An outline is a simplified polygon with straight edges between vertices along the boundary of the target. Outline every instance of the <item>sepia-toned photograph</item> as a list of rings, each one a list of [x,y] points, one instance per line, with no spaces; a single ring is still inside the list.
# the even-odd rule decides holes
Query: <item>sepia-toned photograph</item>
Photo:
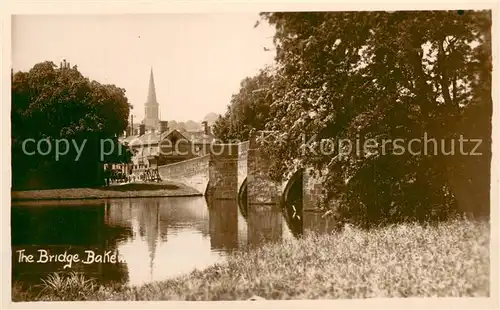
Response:
[[[10,177],[10,226],[10,272],[12,303],[58,301],[213,301],[322,300],[425,297],[492,297],[490,255],[492,163],[493,70],[492,9],[458,9],[450,10],[403,10],[224,12],[133,14],[12,14],[11,23]]]

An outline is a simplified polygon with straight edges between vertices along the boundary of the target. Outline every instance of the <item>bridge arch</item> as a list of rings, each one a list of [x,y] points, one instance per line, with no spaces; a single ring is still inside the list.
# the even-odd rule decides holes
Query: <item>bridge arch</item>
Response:
[[[247,219],[248,211],[247,206],[248,208],[247,199],[247,179],[246,176],[238,190],[237,198],[238,206],[242,215],[245,219]]]
[[[299,169],[293,174],[286,184],[282,194],[280,198],[280,204],[285,218],[291,230],[294,235],[301,235],[303,231],[303,198],[302,200],[303,192],[303,170]]]

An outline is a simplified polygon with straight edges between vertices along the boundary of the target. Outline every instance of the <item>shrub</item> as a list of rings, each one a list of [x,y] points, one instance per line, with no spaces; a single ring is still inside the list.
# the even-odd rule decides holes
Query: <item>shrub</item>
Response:
[[[88,279],[82,274],[75,272],[71,272],[70,274],[61,276],[59,273],[54,273],[50,275],[45,279],[42,279],[42,288],[39,295],[43,297],[44,300],[85,300],[87,296],[93,294],[97,287],[96,283],[94,279]]]

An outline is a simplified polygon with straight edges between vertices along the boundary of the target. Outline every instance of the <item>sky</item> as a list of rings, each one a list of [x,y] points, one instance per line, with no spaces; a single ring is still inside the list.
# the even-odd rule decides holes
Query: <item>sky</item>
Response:
[[[28,71],[34,64],[44,61],[52,61],[58,65],[64,59],[77,66],[83,75],[104,84],[112,84],[125,89],[127,98],[133,106],[134,121],[143,119],[151,66],[153,68],[157,98],[160,105],[160,118],[164,120],[188,121],[201,121],[208,112],[224,113],[232,95],[238,92],[240,83],[243,78],[254,75],[267,64],[272,64],[275,54],[272,41],[274,29],[263,21],[254,29],[255,22],[260,19],[257,13],[228,13],[224,14],[101,15],[20,15],[12,17],[12,66],[15,71]],[[264,47],[272,49],[265,52]]]

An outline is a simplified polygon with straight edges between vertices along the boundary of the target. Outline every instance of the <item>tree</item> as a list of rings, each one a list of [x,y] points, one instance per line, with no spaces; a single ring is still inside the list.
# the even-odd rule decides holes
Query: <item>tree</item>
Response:
[[[186,123],[184,122],[178,122],[177,124],[177,128],[180,132],[181,131],[185,132],[187,130],[186,125]]]
[[[67,67],[57,68],[53,62],[43,62],[35,65],[27,72],[18,72],[12,76],[12,106],[11,113],[12,129],[13,187],[23,187],[33,170],[41,171],[53,180],[41,183],[53,183],[52,186],[66,186],[87,185],[95,182],[98,164],[101,160],[101,140],[112,139],[116,149],[118,144],[117,138],[125,129],[128,124],[129,106],[124,90],[113,85],[104,85],[83,76],[75,67],[71,68]],[[53,146],[58,139],[66,139],[70,147],[67,153],[56,159],[53,152],[45,156],[40,154],[28,155],[22,150],[22,142],[32,138],[36,142],[46,138]],[[75,162],[76,154],[73,144],[81,145],[86,140],[81,156]],[[110,160],[114,155],[102,160]],[[44,171],[44,166],[48,171]]]
[[[400,139],[406,142],[426,135],[439,141],[472,134],[473,123],[466,120],[471,112],[476,122],[491,124],[491,54],[490,37],[491,17],[489,12],[466,11],[462,16],[453,11],[401,11],[397,12],[343,12],[263,13],[262,17],[276,28],[275,40],[278,69],[271,86],[273,97],[271,112],[274,116],[265,127],[278,133],[279,143],[267,144],[267,151],[273,154],[275,160],[272,172],[274,178],[279,179],[286,173],[299,167],[312,167],[322,178],[324,186],[324,208],[336,206],[335,214],[342,220],[353,221],[366,226],[404,220],[443,219],[459,207],[463,210],[479,209],[463,199],[456,201],[465,188],[478,201],[490,203],[484,188],[484,181],[489,179],[489,145],[484,145],[484,156],[474,162],[468,160],[469,171],[476,170],[478,162],[488,163],[480,167],[475,185],[464,186],[471,175],[454,173],[463,168],[456,162],[465,163],[464,156],[453,156],[454,161],[443,155],[423,154],[396,154],[396,148],[389,146],[383,155],[380,150],[382,138],[394,141]],[[362,145],[369,139],[377,139],[377,152],[368,152],[341,154],[339,147],[342,141],[357,141]],[[489,141],[491,127],[486,126],[474,132],[475,137]],[[332,152],[320,151],[325,143],[336,149]],[[330,204],[335,199],[339,204]]]
[[[270,118],[270,107],[272,100],[272,93],[270,87],[273,78],[272,73],[268,67],[253,77],[248,77],[241,81],[239,93],[232,95],[231,103],[228,107],[226,113],[218,118],[214,125],[214,134],[223,141],[236,140],[244,141],[249,139],[250,130],[255,129],[260,130],[264,128]]]
[[[215,136],[222,141],[226,142],[231,139],[232,136],[230,131],[231,125],[229,118],[230,120],[230,110],[229,107],[224,115],[219,115],[217,119],[214,123],[212,129]]]
[[[201,125],[201,124],[196,122],[192,120],[189,120],[185,122],[184,128],[188,131],[196,131],[200,129]]]
[[[203,119],[203,121],[207,121],[208,125],[213,125],[216,120],[218,119],[219,115],[213,112],[209,112]]]

